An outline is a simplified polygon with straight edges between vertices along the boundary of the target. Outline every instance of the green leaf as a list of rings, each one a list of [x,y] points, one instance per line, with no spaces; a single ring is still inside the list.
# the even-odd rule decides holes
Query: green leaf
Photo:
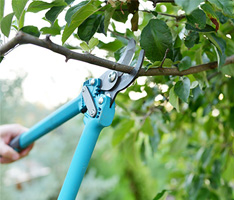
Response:
[[[174,86],[170,89],[169,94],[169,103],[176,109],[178,113],[180,112],[179,107],[179,99],[174,90]]]
[[[142,31],[140,42],[141,47],[145,50],[145,54],[148,59],[152,62],[159,61],[163,60],[166,50],[169,49],[169,51],[167,55],[167,58],[171,58],[171,60],[173,56],[172,47],[173,43],[172,42],[172,35],[170,30],[166,23],[164,21],[157,19],[151,19],[147,25]]]
[[[57,18],[59,14],[63,11],[66,6],[55,6],[53,7],[48,11],[47,12],[45,15],[46,19],[48,19],[51,23],[55,23],[54,22]]]
[[[215,12],[213,7],[210,3],[206,2],[205,4],[201,5],[201,7],[210,19],[212,17],[213,18],[217,18],[217,14]]]
[[[33,1],[29,6],[27,10],[27,12],[31,12],[36,13],[41,11],[44,10],[51,8],[55,6],[66,6],[67,4],[62,0],[56,0],[54,1],[50,3],[49,3],[42,1]]]
[[[19,29],[21,29],[24,25],[25,18],[26,10],[23,10],[23,11],[20,17],[19,22]]]
[[[4,14],[5,0],[0,0],[0,6],[1,4],[0,9],[0,24],[1,22],[1,21],[4,15]]]
[[[101,3],[101,2],[93,0],[92,0],[77,10],[73,16],[72,14],[71,21],[70,25],[67,24],[65,27],[62,37],[62,41],[64,44],[66,40],[67,40],[77,27],[79,27],[81,23],[85,20],[90,16],[100,9],[99,6]]]
[[[116,39],[117,40],[115,40],[112,42],[106,43],[99,41],[98,47],[99,49],[103,49],[107,51],[114,52],[121,48],[123,45],[124,44],[120,41]]]
[[[184,77],[184,78],[176,83],[175,86],[174,90],[176,94],[177,94],[179,98],[185,102],[187,102],[190,92],[190,79],[186,77]]]
[[[121,142],[124,138],[127,133],[130,132],[130,131],[134,125],[135,121],[130,119],[124,119],[123,121],[122,119],[115,129],[112,140],[112,144],[115,146]]]
[[[147,117],[144,122],[144,123],[141,128],[141,131],[146,134],[149,135],[153,136],[154,133],[151,120],[150,117]]]
[[[117,5],[115,10],[116,10],[112,16],[113,19],[119,22],[125,23],[127,21],[128,17],[129,14],[127,5],[122,5],[122,10],[124,10],[124,13],[121,12],[120,6],[120,2],[116,2],[116,6]]]
[[[207,36],[212,43],[213,43],[216,48],[216,52],[218,60],[218,67],[222,66],[225,62],[226,56],[225,54],[226,44],[225,40],[213,33],[209,33],[211,34],[207,34]]]
[[[97,38],[91,38],[89,41],[88,45],[90,49],[92,49],[98,45],[99,41]]]
[[[190,89],[195,89],[199,84],[199,82],[197,81],[193,81],[190,86]]]
[[[202,72],[194,74],[193,75],[198,82],[199,84],[200,89],[203,89],[204,87],[208,87],[209,85],[206,74],[206,72]]]
[[[206,25],[206,14],[201,9],[197,9],[195,10],[191,13],[192,14],[186,16],[187,22],[194,27],[200,29],[204,29]]]
[[[207,24],[205,28],[203,29],[199,29],[194,27],[189,24],[186,23],[185,27],[188,31],[189,30],[200,32],[208,33],[212,32],[216,32],[216,29],[215,29],[211,26]]]
[[[217,32],[219,28],[219,19],[216,13],[215,12],[213,7],[210,3],[206,2],[205,4],[201,5],[201,8],[204,10],[206,14],[209,18],[214,25],[215,23],[216,29]]]
[[[143,139],[140,149],[140,156],[142,161],[145,162],[146,162],[146,147],[145,142]]]
[[[53,6],[45,15],[46,19],[47,19],[52,23],[54,23],[58,16],[64,9],[65,8],[67,7],[65,6]],[[66,0],[64,1],[68,4],[66,5],[70,5],[73,1],[74,3],[74,0]]]
[[[212,155],[213,145],[210,146],[204,149],[204,152],[203,152],[200,160],[202,164],[202,167],[205,169],[208,165],[212,157]]]
[[[228,120],[231,128],[234,130],[234,125],[233,121],[234,117],[234,107],[233,105],[230,109],[229,119]]]
[[[1,55],[0,58],[0,64],[3,60],[4,58],[5,57]]]
[[[166,192],[169,190],[164,190],[166,189],[163,190],[155,196],[153,200],[160,200],[163,196],[165,193]]]
[[[228,64],[230,65],[223,66],[220,70],[222,74],[227,75],[234,77],[234,64]]]
[[[199,43],[199,33],[195,31],[193,31],[189,32],[190,33],[186,36],[185,40],[185,44],[187,48],[192,48],[194,45]]]
[[[86,51],[90,51],[91,50],[87,44],[86,42],[82,42],[80,45],[81,48]]]
[[[191,58],[188,56],[187,56],[183,57],[183,58],[180,62],[178,66],[180,72],[181,71],[182,71],[190,68],[191,66]]]
[[[39,30],[43,33],[41,34],[49,34],[53,36],[58,35],[60,35],[61,29],[61,28],[58,23],[58,21],[57,19],[51,27],[44,27]]]
[[[79,26],[78,31],[78,36],[79,36],[81,40],[88,42],[93,36],[97,31],[100,25],[101,19],[102,19],[102,15],[100,14],[96,15],[98,14],[94,14],[90,16]]]
[[[227,160],[226,166],[225,166],[223,174],[224,179],[227,181],[233,180],[234,174],[233,165],[234,167],[234,158],[233,156],[229,156],[229,158]]]
[[[198,196],[199,191],[201,188],[204,182],[204,174],[198,174],[200,175],[195,175],[192,177],[192,181],[190,185],[188,185],[188,192],[191,197],[191,198],[188,199],[195,200],[197,199],[197,194]]]
[[[174,48],[180,48],[182,45],[182,41],[179,36],[178,34],[174,42]]]
[[[88,1],[83,1],[78,4],[68,9],[68,10],[65,16],[65,19],[68,24],[69,25],[70,25],[72,18],[72,16],[84,6],[88,4],[90,2]]]
[[[155,124],[153,128],[154,132],[153,136],[149,136],[149,142],[152,152],[153,155],[157,150],[158,146],[160,142],[160,136],[158,132],[157,126]]]
[[[7,37],[9,36],[11,28],[12,21],[14,14],[15,13],[11,13],[9,14],[2,19],[1,24],[1,30],[3,34]]]
[[[158,16],[158,12],[154,11],[151,11],[151,12],[156,18]]]
[[[205,1],[203,0],[175,0],[175,3],[183,8],[184,11],[188,14],[197,8],[198,8],[199,4]]]
[[[232,3],[231,0],[209,0],[209,2],[215,5],[221,10],[226,14],[232,16],[234,8]]]
[[[105,17],[104,18],[104,33],[107,33],[108,27],[110,23],[110,19],[111,19],[115,11],[116,7],[112,7],[112,6],[108,8],[107,8],[104,13]]]
[[[180,132],[172,142],[171,141],[170,148],[170,154],[173,155],[178,155],[185,150],[188,144],[188,136],[185,134],[181,133]]]
[[[20,31],[22,31],[28,34],[32,35],[36,37],[39,37],[40,36],[40,32],[37,27],[33,26],[25,26],[21,28]]]
[[[157,67],[162,65],[164,67],[170,67],[174,64],[172,60],[168,58],[166,58],[162,64],[162,61],[156,61],[151,65],[148,67],[148,69],[152,67],[157,66]]]
[[[221,24],[225,24],[228,20],[229,18],[222,14],[222,13],[218,11],[216,12],[215,12],[218,17],[219,20]]]
[[[20,19],[21,15],[23,12],[26,5],[28,1],[29,0],[12,0],[12,7],[16,17],[18,20]]]

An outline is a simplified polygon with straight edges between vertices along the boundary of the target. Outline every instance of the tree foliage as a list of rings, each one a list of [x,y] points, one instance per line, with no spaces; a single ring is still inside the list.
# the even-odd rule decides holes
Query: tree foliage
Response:
[[[234,176],[232,167],[234,163],[234,128],[233,124],[234,116],[234,89],[234,2],[230,0],[201,0],[197,1],[187,0],[171,0],[167,1],[159,0],[110,0],[106,1],[96,0],[83,1],[65,0],[43,1],[12,0],[12,13],[4,13],[4,0],[1,0],[0,16],[2,37],[8,37],[14,31],[20,31],[40,38],[47,34],[51,35],[52,40],[54,36],[61,38],[60,45],[68,49],[91,53],[96,49],[106,50],[106,59],[114,58],[117,62],[129,39],[134,38],[137,43],[136,54],[133,60],[132,65],[136,62],[140,49],[145,49],[145,57],[143,75],[149,73],[150,77],[140,77],[133,86],[117,96],[117,114],[111,128],[113,133],[112,142],[113,148],[117,148],[124,162],[121,166],[131,185],[132,194],[137,199],[159,199],[167,194],[175,199],[187,199],[191,200],[200,199],[234,199]],[[38,27],[37,22],[33,24],[25,24],[28,13],[43,13],[44,27]],[[0,48],[2,63],[7,51],[11,49],[10,42]],[[41,46],[53,50],[51,46],[46,44],[50,39],[47,39]],[[66,61],[71,58],[62,50],[56,52],[66,56]],[[100,173],[104,173],[100,166],[96,166]]]

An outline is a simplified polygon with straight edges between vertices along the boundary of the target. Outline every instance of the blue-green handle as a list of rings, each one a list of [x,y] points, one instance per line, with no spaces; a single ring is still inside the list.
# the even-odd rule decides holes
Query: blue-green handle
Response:
[[[83,178],[89,163],[91,157],[98,138],[101,131],[104,127],[101,127],[97,121],[93,120],[88,123],[85,127],[82,134],[75,152],[64,182],[63,186],[60,192],[59,198],[57,199],[62,200],[73,200],[75,199],[81,184]]]
[[[25,148],[31,144],[36,140],[62,124],[73,117],[82,112],[82,98],[80,94],[77,98],[67,103],[51,114],[39,122],[26,132],[20,135],[12,140],[9,145],[15,149],[19,151]]]
[[[85,126],[82,134],[75,152],[64,182],[63,186],[60,192],[58,199],[61,200],[75,200],[77,194],[81,184],[83,178],[87,168],[99,135],[101,131],[104,127],[109,126],[112,122],[114,116],[115,110],[115,103],[110,108],[111,99],[105,95],[101,95],[100,98],[103,98],[103,103],[97,108],[98,112],[95,118],[91,118],[86,112],[84,120]],[[97,101],[95,105],[98,105]]]

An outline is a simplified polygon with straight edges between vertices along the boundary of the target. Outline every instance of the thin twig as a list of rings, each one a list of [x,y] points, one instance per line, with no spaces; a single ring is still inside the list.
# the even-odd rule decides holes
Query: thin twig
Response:
[[[169,48],[167,48],[165,52],[164,58],[163,59],[159,67],[157,68],[162,68],[162,67],[164,63],[166,58],[169,51]]]
[[[108,30],[108,31],[117,36],[121,37],[125,39],[129,40],[131,39],[126,36],[120,34],[109,29]]]
[[[158,12],[156,13],[159,15],[175,18],[177,22],[178,21],[179,21],[183,19],[184,17],[185,19],[185,15],[177,15],[179,16],[170,14]],[[150,13],[152,12],[148,10],[140,10],[138,11]]]

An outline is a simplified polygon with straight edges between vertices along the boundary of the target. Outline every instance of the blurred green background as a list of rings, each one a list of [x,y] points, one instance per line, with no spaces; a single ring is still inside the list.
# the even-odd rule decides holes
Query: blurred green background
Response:
[[[163,99],[156,101],[154,97],[160,94],[167,97],[168,91],[162,89],[161,85],[151,84],[158,81],[159,77],[144,79],[143,83],[139,81],[117,97],[116,115],[111,127],[104,129],[99,139],[77,198],[81,200],[117,200],[121,199],[132,200],[163,199],[172,200],[176,199],[201,200],[215,199],[226,200],[234,200],[234,153],[233,108],[231,103],[233,99],[233,78],[223,77],[225,83],[220,86],[223,81],[217,78],[212,79],[210,87],[206,91],[206,95],[200,91],[195,91],[188,105],[182,104],[180,114],[173,110],[165,104]],[[79,115],[44,137],[38,140],[29,156],[12,164],[1,165],[1,183],[0,196],[2,200],[24,199],[43,200],[52,200],[57,198],[75,149],[84,126],[82,120],[83,116]],[[32,104],[24,100],[22,84],[26,76],[21,73],[14,79],[0,79],[1,124],[12,123],[19,123],[25,126],[30,127],[53,111],[37,104]],[[128,95],[132,91],[141,91],[142,86],[148,95],[137,100],[131,100]],[[171,78],[162,78],[161,82],[171,82]],[[162,191],[162,198],[155,197]],[[214,109],[219,110],[214,113]]]

